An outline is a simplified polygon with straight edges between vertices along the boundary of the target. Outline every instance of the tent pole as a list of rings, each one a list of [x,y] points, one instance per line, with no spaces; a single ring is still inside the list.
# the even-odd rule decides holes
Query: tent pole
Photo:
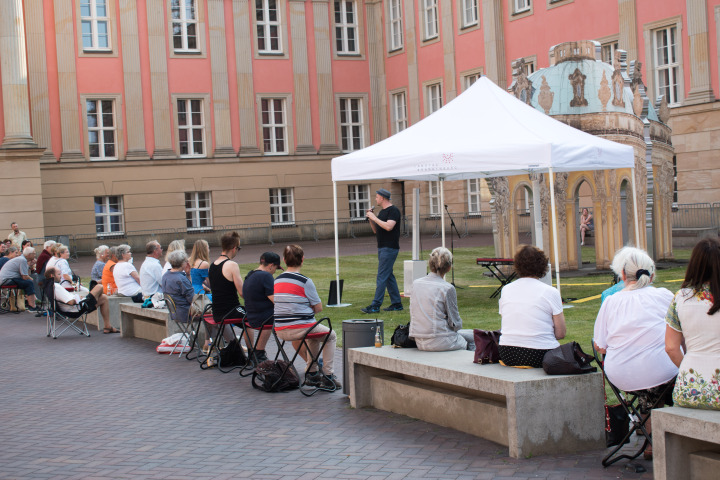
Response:
[[[340,281],[339,258],[339,245],[338,222],[337,193],[337,183],[333,180],[333,195],[334,217],[334,230],[335,252],[336,285],[336,302],[339,307],[341,302],[340,295]]]
[[[440,176],[439,181],[440,199],[440,203],[439,208],[441,212],[440,221],[441,219],[441,236],[442,242],[441,244],[444,249],[445,245],[445,214],[444,207],[445,203],[444,196],[444,178]]]
[[[559,268],[558,230],[557,227],[556,208],[555,201],[554,178],[552,167],[549,167],[550,198],[551,202],[552,225],[553,231],[553,244],[556,275],[556,287],[559,293],[561,293],[560,275]]]
[[[640,249],[639,218],[637,200],[637,192],[635,176],[635,169],[633,166],[631,169],[631,178],[633,194],[634,219],[635,229],[635,247]]]

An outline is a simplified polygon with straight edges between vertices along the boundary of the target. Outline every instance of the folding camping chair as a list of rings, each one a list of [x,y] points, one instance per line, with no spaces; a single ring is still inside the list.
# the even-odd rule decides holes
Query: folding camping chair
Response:
[[[179,347],[178,358],[181,358],[184,352],[186,354],[186,358],[195,345],[195,338],[197,334],[197,328],[193,328],[196,322],[199,324],[201,317],[199,313],[194,316],[193,311],[195,307],[194,300],[188,311],[188,317],[184,319],[177,318],[177,312],[175,303],[172,297],[168,294],[164,294],[164,299],[169,312],[170,319],[174,322],[177,328],[183,335],[183,339],[175,345],[169,355],[172,356]]]
[[[604,355],[598,352],[595,348],[594,339],[592,343],[593,351],[597,363],[600,367],[602,373],[605,380],[612,390],[629,419],[630,427],[627,434],[624,437],[602,460],[602,466],[607,467],[622,459],[634,460],[642,454],[648,446],[652,447],[652,440],[651,435],[644,426],[650,417],[650,412],[644,418],[638,408],[638,396],[632,393],[623,391],[618,388],[609,380],[605,374],[604,365]],[[634,454],[630,455],[625,454],[617,455],[635,432],[640,436],[645,438],[640,448]],[[657,407],[664,398],[668,391],[673,388],[672,383],[665,388],[665,390],[655,403],[651,406],[651,410]],[[606,410],[607,421],[609,422],[609,415]]]
[[[225,327],[229,327],[235,340],[240,348],[242,348],[235,332],[234,326],[238,325],[242,328],[246,318],[244,308],[240,306],[241,311],[234,309],[227,313],[220,322],[216,322],[212,314],[212,308],[210,303],[203,313],[202,322],[205,327],[206,334],[206,338],[210,336],[210,332],[213,327],[217,327],[217,332],[211,342],[207,352],[198,353],[196,358],[200,364],[201,369],[206,369],[215,366],[223,373],[227,373],[235,369],[240,368],[246,365],[247,361],[239,365],[222,365],[221,350],[227,348],[230,343],[225,340],[224,335]],[[206,361],[213,357],[213,352],[216,352],[217,360],[216,366]],[[232,318],[232,315],[243,315],[238,318]]]
[[[59,310],[59,305],[63,302],[58,302],[55,297],[54,286],[54,282],[49,280],[45,282],[44,289],[45,294],[48,304],[47,327],[47,336],[56,339],[69,329],[85,336],[90,337],[86,322],[87,312],[64,312]]]
[[[12,279],[5,279],[0,286],[0,313],[6,313],[10,312],[15,313],[20,313],[18,306],[19,288]],[[13,302],[15,307],[13,310]]]
[[[277,359],[284,346],[284,342],[281,342],[277,337],[274,330],[274,315],[271,315],[262,323],[260,327],[252,327],[247,321],[243,322],[242,327],[243,329],[242,336],[245,340],[248,351],[247,354],[248,360],[244,366],[240,369],[239,375],[243,377],[251,376],[258,363],[255,354],[261,333],[267,330],[271,330],[278,346],[278,352],[274,358]],[[254,341],[250,341],[249,330],[253,330],[255,333],[255,337]]]
[[[281,343],[274,330],[276,340],[279,346],[279,352],[288,363],[287,367],[283,371],[278,380],[280,382],[289,368],[294,368],[294,362],[301,351],[306,350],[311,360],[307,363],[307,367],[306,371],[310,371],[314,365],[320,366],[319,360],[320,356],[332,330],[331,321],[327,316],[315,322],[306,332],[301,340],[300,347],[295,352],[292,359],[288,359],[287,355],[283,348],[285,341]],[[337,390],[337,387],[310,386],[306,385],[307,378],[304,374],[300,386],[300,390],[302,394],[309,397],[320,391],[333,392]],[[320,339],[324,339],[318,349],[317,355],[313,355],[312,351],[307,342],[308,339]],[[329,332],[313,332],[314,329],[326,320],[329,328]],[[329,380],[329,377],[323,373],[321,368],[318,368],[318,372],[321,378]]]

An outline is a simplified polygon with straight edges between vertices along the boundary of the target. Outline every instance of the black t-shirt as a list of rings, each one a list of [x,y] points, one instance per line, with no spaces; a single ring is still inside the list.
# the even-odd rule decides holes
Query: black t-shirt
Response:
[[[388,248],[399,249],[400,227],[401,214],[399,209],[396,206],[392,205],[379,212],[377,216],[381,221],[395,220],[396,224],[389,232],[376,224],[378,248]]]
[[[245,303],[245,307],[247,314],[247,321],[253,326],[259,327],[266,319],[273,315],[274,311],[274,304],[268,297],[274,294],[274,277],[268,272],[260,270],[253,270],[247,275],[243,284],[243,296]]]

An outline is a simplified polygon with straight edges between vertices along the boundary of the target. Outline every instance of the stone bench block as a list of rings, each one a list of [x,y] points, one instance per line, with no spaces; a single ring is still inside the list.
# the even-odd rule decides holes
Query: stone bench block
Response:
[[[142,308],[139,304],[129,303],[124,303],[120,305],[121,319],[121,327],[122,337],[133,338],[141,338],[151,340],[159,343],[165,338],[177,332],[176,326],[169,318],[169,311],[166,309]]]
[[[473,351],[423,352],[416,349],[396,349],[388,346],[383,348],[367,347],[348,350],[350,401],[353,408],[372,407],[402,414],[485,438],[508,447],[510,456],[517,458],[545,454],[566,453],[605,448],[605,418],[602,374],[596,373],[583,375],[549,376],[541,369],[518,369],[497,365],[473,365]]]
[[[112,327],[116,328],[121,330],[121,318],[120,305],[126,303],[133,303],[131,298],[129,297],[114,295],[107,296],[109,304],[110,323]]]

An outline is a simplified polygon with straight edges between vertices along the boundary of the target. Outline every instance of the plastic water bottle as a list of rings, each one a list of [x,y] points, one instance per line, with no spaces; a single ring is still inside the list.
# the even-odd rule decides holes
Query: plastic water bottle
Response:
[[[382,346],[382,340],[380,336],[380,332],[379,328],[376,327],[376,331],[375,338],[374,343],[375,341],[375,347],[377,348],[381,348]]]

